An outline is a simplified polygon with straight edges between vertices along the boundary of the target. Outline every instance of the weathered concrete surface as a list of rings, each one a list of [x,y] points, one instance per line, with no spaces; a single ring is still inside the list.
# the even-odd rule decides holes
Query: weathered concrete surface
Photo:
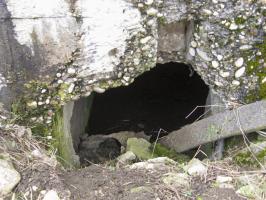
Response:
[[[201,120],[190,125],[184,127],[177,131],[172,131],[169,135],[164,137],[159,140],[159,142],[166,146],[175,150],[178,152],[182,152],[198,146],[209,142],[213,142],[219,139],[226,138],[231,136],[240,135],[243,133],[247,134],[258,130],[262,130],[266,128],[266,101],[261,101],[246,105],[240,107],[223,113],[219,113],[210,117]]]
[[[252,101],[263,98],[266,81],[265,76],[264,48],[265,44],[264,37],[266,28],[265,23],[265,1],[228,0],[218,1],[151,0],[147,1],[107,0],[92,1],[76,0],[51,0],[44,2],[40,0],[0,0],[0,101],[9,107],[12,102],[16,100],[18,95],[24,92],[23,84],[37,82],[31,100],[36,102],[40,110],[45,103],[39,99],[49,98],[48,104],[63,104],[70,100],[89,95],[93,90],[100,91],[121,85],[128,85],[140,74],[154,66],[158,62],[169,62],[169,61],[190,63],[203,79],[225,101]],[[45,85],[48,91],[41,93]]]
[[[206,105],[205,112],[207,114],[203,117],[206,117],[217,114],[221,112],[223,112],[227,109],[226,105],[218,95],[216,94],[211,90],[209,90],[209,93],[206,101]],[[201,149],[213,160],[218,160],[222,159],[223,155],[224,147],[224,139],[220,139],[213,144],[209,144],[203,145],[202,144]],[[208,154],[212,153],[209,156]]]
[[[87,125],[89,120],[91,108],[93,101],[93,95],[88,96],[90,97],[84,98],[84,97],[74,102],[74,104],[71,115],[70,126],[70,130],[73,140],[73,145],[76,152],[78,151],[78,146],[80,142],[80,138],[86,131]]]
[[[79,158],[77,155],[78,150],[78,146],[80,143],[80,139],[85,132],[86,127],[89,119],[91,107],[93,99],[93,95],[91,95],[91,96],[74,101],[69,102],[64,106],[63,111],[63,117],[59,119],[62,122],[58,122],[63,125],[63,130],[59,132],[62,134],[62,135],[60,143],[58,147],[61,152],[58,152],[62,155],[65,155],[64,159],[67,165],[74,166],[79,166]]]
[[[4,104],[5,108],[10,110],[11,106],[20,107],[18,115],[28,122],[54,126],[52,119],[60,106],[84,96],[89,96],[92,91],[103,92],[108,88],[131,84],[136,77],[153,67],[158,63],[171,62],[182,62],[190,64],[193,68],[221,99],[227,104],[232,104],[236,102],[252,102],[266,97],[266,74],[265,67],[266,47],[265,36],[266,26],[265,19],[266,1],[229,0],[177,0],[99,0],[95,1],[77,0],[10,0],[0,0],[0,104]]]

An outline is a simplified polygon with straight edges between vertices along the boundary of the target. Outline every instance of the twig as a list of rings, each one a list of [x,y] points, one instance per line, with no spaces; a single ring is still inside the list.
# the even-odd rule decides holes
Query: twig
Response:
[[[165,129],[160,128],[157,134],[157,136],[153,146],[152,157],[153,157],[155,149],[156,146],[160,135],[161,131],[165,131],[163,132],[166,133],[168,132],[164,130]]]
[[[198,108],[214,107],[226,107],[222,105],[206,105],[204,106],[197,106],[184,118],[186,119],[190,117]]]
[[[235,109],[237,110],[234,110],[234,113],[237,119],[237,124],[239,128],[240,132],[241,131],[244,141],[245,144],[247,148],[250,152],[252,156],[261,167],[264,171],[265,169],[265,168],[262,163],[258,160],[256,156],[252,151],[250,148],[250,147],[247,142],[247,140],[250,144],[251,143],[244,132],[242,128],[241,123],[239,117],[239,109]]]

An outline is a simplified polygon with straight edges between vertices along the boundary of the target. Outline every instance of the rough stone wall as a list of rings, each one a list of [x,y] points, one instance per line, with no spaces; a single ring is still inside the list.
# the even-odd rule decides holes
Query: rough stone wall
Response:
[[[159,63],[172,61],[189,63],[202,77],[205,82],[226,102],[246,102],[264,98],[266,94],[266,85],[265,57],[266,53],[265,36],[265,1],[247,0],[163,0],[100,0],[96,1],[76,0],[49,0],[45,1],[37,0],[0,0],[0,102],[9,107],[11,102],[17,101],[17,95],[25,91],[31,95],[25,96],[27,105],[30,109],[37,109],[51,112],[51,107],[62,104],[70,100],[77,99],[81,96],[88,96],[92,91],[103,92],[108,88],[131,83],[135,77]],[[50,122],[50,117],[45,121]]]

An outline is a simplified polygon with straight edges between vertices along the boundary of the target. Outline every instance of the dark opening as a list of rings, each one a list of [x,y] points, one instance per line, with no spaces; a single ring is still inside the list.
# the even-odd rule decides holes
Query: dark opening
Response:
[[[95,94],[93,103],[87,132],[91,135],[100,134],[109,134],[121,131],[143,131],[148,135],[155,135],[160,128],[169,132],[178,129],[183,126],[196,120],[203,113],[204,109],[197,109],[187,120],[186,117],[197,105],[205,105],[208,92],[208,87],[196,72],[193,72],[189,66],[179,63],[168,63],[166,64],[159,64],[154,68],[138,77],[132,84],[128,86],[111,89],[102,94]]]

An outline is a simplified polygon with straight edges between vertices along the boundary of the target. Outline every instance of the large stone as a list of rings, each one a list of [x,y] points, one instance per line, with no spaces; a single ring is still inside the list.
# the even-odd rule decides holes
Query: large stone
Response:
[[[233,180],[233,178],[232,177],[224,176],[217,176],[216,179],[216,186],[220,188],[223,188],[234,189],[234,185],[232,184]]]
[[[252,184],[250,184],[245,186],[244,186],[240,188],[236,191],[236,193],[241,195],[250,199],[263,199],[263,194],[265,190],[265,187],[264,190],[256,185]]]
[[[129,164],[133,162],[134,162],[134,159],[135,161],[137,157],[136,156],[132,151],[127,151],[127,152],[121,155],[117,158],[118,164]]]
[[[165,184],[170,185],[174,187],[184,187],[188,188],[190,184],[189,181],[189,176],[187,174],[183,173],[170,173],[172,172],[165,174],[162,180]]]
[[[177,166],[177,163],[173,160],[166,157],[158,157],[156,158],[150,159],[146,161],[135,163],[130,166],[130,169],[138,169],[155,170],[161,170],[166,169],[171,170],[169,169]]]
[[[110,137],[117,139],[120,142],[122,146],[126,147],[127,145],[127,140],[130,138],[142,138],[148,141],[150,138],[150,136],[145,135],[145,134],[142,130],[142,132],[125,131],[120,131],[122,132],[113,133],[107,136]]]
[[[207,172],[208,168],[199,160],[195,158],[193,159],[184,167],[186,171],[187,171],[189,175],[196,176],[206,176],[207,174]]]
[[[60,199],[56,191],[52,190],[51,190],[47,192],[44,197],[43,200],[60,200]]]
[[[127,141],[127,151],[131,151],[132,152],[141,160],[146,160],[152,158],[151,145],[149,142],[144,139],[140,138],[129,138]]]
[[[6,195],[10,193],[13,189],[19,182],[21,178],[20,174],[15,170],[10,160],[9,160],[7,155],[1,154],[0,155],[0,197]]]

